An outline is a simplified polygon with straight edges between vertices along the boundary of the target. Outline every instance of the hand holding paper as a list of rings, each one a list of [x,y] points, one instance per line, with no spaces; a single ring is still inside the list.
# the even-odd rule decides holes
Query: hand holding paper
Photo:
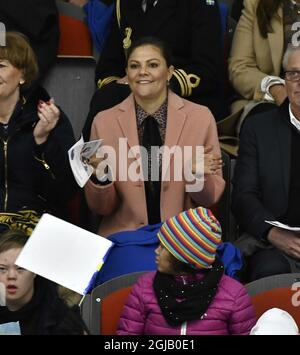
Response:
[[[100,163],[101,163],[102,160],[103,162],[103,158],[97,158],[96,156],[96,152],[94,155],[89,158],[84,158],[84,161],[88,164],[94,168],[94,172],[92,173],[95,173],[95,171]]]
[[[96,155],[97,151],[102,144],[102,140],[96,140],[84,143],[82,136],[81,139],[70,148],[68,152],[70,165],[71,165],[72,171],[76,181],[81,188],[85,185],[94,171],[94,167],[92,166],[92,162],[96,163],[95,162]]]
[[[287,230],[296,232],[300,232],[300,227],[291,227],[278,221],[268,221],[266,220],[265,222],[274,226],[280,228]]]
[[[267,222],[273,226],[269,231],[267,236],[267,240],[276,248],[285,254],[296,260],[300,260],[300,237],[299,233],[298,228],[288,226],[276,221],[269,221]]]

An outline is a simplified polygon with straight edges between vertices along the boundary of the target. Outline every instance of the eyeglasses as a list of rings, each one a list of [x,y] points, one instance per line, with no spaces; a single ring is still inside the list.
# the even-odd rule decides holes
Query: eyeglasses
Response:
[[[296,82],[300,80],[300,70],[292,70],[290,71],[285,71],[285,79],[289,81]]]

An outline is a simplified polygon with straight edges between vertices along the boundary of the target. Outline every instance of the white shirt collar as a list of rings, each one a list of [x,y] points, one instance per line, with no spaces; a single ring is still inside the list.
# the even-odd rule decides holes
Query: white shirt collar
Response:
[[[295,126],[298,131],[300,132],[300,121],[296,118],[292,112],[291,108],[291,104],[289,104],[289,110],[290,120],[291,124]]]

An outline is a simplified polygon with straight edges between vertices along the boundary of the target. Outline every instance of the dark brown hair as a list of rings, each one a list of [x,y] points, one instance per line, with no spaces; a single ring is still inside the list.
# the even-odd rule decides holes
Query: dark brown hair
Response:
[[[29,88],[33,82],[37,79],[38,75],[38,66],[36,57],[34,52],[29,43],[28,39],[22,34],[18,32],[6,32],[6,42],[5,46],[0,46],[0,60],[7,60],[16,68],[23,72],[25,83],[21,86],[25,89]]]
[[[163,41],[155,37],[149,36],[146,37],[144,37],[140,38],[132,43],[131,47],[128,49],[127,54],[127,64],[128,66],[128,61],[131,55],[136,48],[143,46],[149,45],[155,47],[159,49],[163,58],[165,59],[168,68],[172,65],[172,55],[170,49],[167,44]]]
[[[23,248],[26,243],[28,239],[28,237],[23,231],[19,230],[7,230],[0,235],[0,253],[2,253],[15,248]]]
[[[260,32],[260,33],[263,38],[267,38],[268,33],[272,33],[273,31],[272,27],[271,26],[271,21],[274,16],[276,16],[277,11],[280,6],[283,2],[283,0],[259,0],[256,13],[257,17],[258,25]]]

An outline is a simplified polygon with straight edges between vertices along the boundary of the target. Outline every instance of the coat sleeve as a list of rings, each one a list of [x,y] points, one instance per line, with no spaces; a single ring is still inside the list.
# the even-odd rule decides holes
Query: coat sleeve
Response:
[[[223,171],[219,170],[216,175],[206,175],[203,187],[200,191],[190,192],[190,195],[193,201],[198,205],[209,208],[218,202],[224,190],[225,186],[225,182],[222,177],[222,172]],[[210,111],[206,111],[208,112],[207,118],[208,116],[209,123],[207,131],[206,141],[204,143],[204,147],[213,146],[213,153],[217,156],[221,157],[221,152],[218,139],[216,124],[214,119]]]
[[[232,335],[249,335],[252,328],[255,324],[257,319],[255,313],[251,300],[250,296],[249,296],[245,287],[241,286],[240,291],[236,294],[235,298],[235,302],[233,306],[233,311],[230,318],[229,323],[229,333]]]
[[[254,125],[256,116],[245,121],[240,139],[239,151],[233,181],[232,210],[236,217],[238,222],[245,230],[247,232],[254,236],[259,238],[263,237],[266,232],[271,227],[264,220],[276,220],[275,216],[263,206],[261,199],[262,193],[261,189],[258,157],[259,157],[258,146],[258,142],[255,133]]]
[[[251,0],[247,1],[244,1],[244,9],[241,16],[235,31],[229,60],[229,76],[235,90],[244,98],[250,100],[262,100],[264,95],[260,88],[262,79],[269,74],[263,72],[258,68],[256,60],[256,53],[253,44],[254,24],[255,26],[256,16],[257,0]]]
[[[85,194],[88,205],[91,211],[96,214],[105,216],[111,214],[117,208],[119,200],[117,192],[115,186],[114,182],[105,185],[95,184],[90,179],[85,186]],[[101,136],[101,118],[99,113],[95,119],[92,125],[91,136],[90,140],[94,140],[98,139],[103,138],[103,132]]]
[[[222,56],[221,33],[221,23],[218,3],[215,0],[213,5],[203,1],[193,0],[191,3],[189,27],[190,29],[190,42],[188,50],[189,55],[184,58],[178,58],[174,54],[174,63],[182,63],[181,67],[177,64],[171,82],[172,90],[181,96],[196,102],[201,102],[198,97],[204,97],[210,95],[217,95],[221,84],[222,69],[223,65]]]
[[[39,177],[38,189],[41,195],[45,197],[47,200],[61,202],[64,204],[69,201],[78,188],[73,176],[73,174],[69,162],[68,151],[75,142],[75,140],[72,127],[66,115],[61,110],[60,118],[56,127],[51,131],[47,140],[44,144],[38,145],[34,143],[34,151],[33,153],[39,167],[38,173]]]
[[[144,307],[145,307],[143,300],[143,286],[141,278],[133,287],[123,310],[118,326],[117,335],[144,335],[145,317],[145,311]]]

